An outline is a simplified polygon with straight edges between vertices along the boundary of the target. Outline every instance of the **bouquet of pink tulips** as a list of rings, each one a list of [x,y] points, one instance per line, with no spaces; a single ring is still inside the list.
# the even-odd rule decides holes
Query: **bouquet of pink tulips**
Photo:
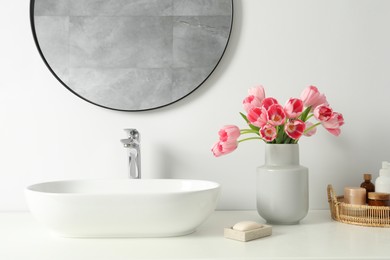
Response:
[[[342,114],[334,111],[329,105],[324,94],[320,93],[315,86],[310,86],[303,91],[300,98],[290,98],[284,106],[280,105],[276,99],[271,97],[265,97],[265,92],[263,86],[258,86],[248,90],[249,94],[243,101],[243,106],[246,114],[240,113],[250,128],[242,129],[234,125],[225,125],[219,132],[219,141],[214,144],[212,148],[213,155],[217,157],[231,152],[235,150],[240,142],[248,140],[262,140],[267,143],[278,144],[292,144],[297,143],[301,136],[311,136],[315,134],[318,126],[322,125],[327,131],[336,136],[340,134],[340,127],[345,123]],[[256,135],[238,140],[241,135],[246,135],[253,134]],[[308,120],[314,117],[318,121],[314,123]]]

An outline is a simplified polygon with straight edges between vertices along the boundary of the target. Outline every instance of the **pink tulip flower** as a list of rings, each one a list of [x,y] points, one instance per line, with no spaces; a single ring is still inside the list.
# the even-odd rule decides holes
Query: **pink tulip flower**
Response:
[[[285,122],[286,116],[286,115],[282,106],[278,104],[274,104],[270,106],[267,111],[269,120],[269,123],[275,126],[280,125],[281,125]]]
[[[315,134],[317,130],[317,129],[318,128],[314,127],[309,130],[308,129],[314,125],[312,122],[307,121],[306,123],[305,121],[306,128],[305,126],[305,130],[303,134],[304,135],[308,137],[309,137]]]
[[[266,125],[260,129],[259,133],[263,140],[267,141],[265,142],[270,142],[274,140],[275,139],[277,135],[277,131],[275,126],[268,124]]]
[[[265,93],[264,89],[262,85],[258,85],[253,88],[251,88],[248,90],[248,94],[253,96],[260,100],[260,103],[265,97]]]
[[[333,135],[338,136],[341,132],[340,128],[344,123],[344,119],[342,114],[336,112],[330,107],[324,94],[320,93],[316,86],[308,86],[301,94],[300,98],[290,98],[283,107],[275,98],[265,96],[265,92],[263,86],[259,85],[248,90],[248,95],[242,102],[246,115],[240,113],[249,127],[240,130],[238,126],[234,125],[225,125],[218,131],[219,141],[215,143],[211,149],[214,156],[217,157],[233,152],[238,146],[240,142],[250,140],[261,140],[268,143],[276,143],[280,144],[297,143],[302,136],[311,136],[316,134],[317,126],[321,124],[329,132]],[[240,140],[241,133],[255,135]],[[313,116],[317,121],[314,123],[307,121]]]
[[[250,109],[254,108],[255,107],[261,107],[262,103],[262,100],[257,97],[253,95],[248,95],[243,101],[243,106],[244,110],[248,113]]]
[[[328,132],[335,136],[339,136],[341,132],[340,128],[344,123],[344,119],[342,114],[340,113],[334,112],[331,117],[328,121],[322,122],[322,124]]]
[[[324,104],[328,104],[326,97],[323,93],[322,95],[315,86],[308,86],[301,94],[301,99],[306,107],[311,107],[312,112],[318,105]]]
[[[315,118],[321,122],[323,122],[328,121],[331,117],[333,113],[333,110],[327,105],[321,104],[323,105],[320,105],[315,108],[313,113]]]
[[[225,142],[217,141],[213,146],[211,150],[212,151],[214,156],[217,157],[233,152],[237,147],[238,146],[238,142]]]
[[[294,98],[290,98],[285,105],[284,110],[287,117],[287,118],[291,119],[296,118],[302,113],[304,107],[303,102],[301,99]]]
[[[285,131],[287,135],[291,138],[295,140],[297,140],[301,137],[304,132],[306,126],[304,122],[301,120],[296,119],[298,120],[294,120],[288,121],[285,125]]]
[[[237,141],[240,135],[240,130],[237,126],[233,125],[227,125],[223,127],[218,133],[220,137],[220,141],[222,142],[226,142]]]
[[[268,109],[271,105],[278,104],[278,102],[275,98],[269,97],[262,100],[262,105],[267,111]]]
[[[261,128],[262,127],[268,122],[268,115],[266,109],[263,107],[255,107],[251,109],[250,109],[248,113],[247,118],[250,122],[253,125]]]

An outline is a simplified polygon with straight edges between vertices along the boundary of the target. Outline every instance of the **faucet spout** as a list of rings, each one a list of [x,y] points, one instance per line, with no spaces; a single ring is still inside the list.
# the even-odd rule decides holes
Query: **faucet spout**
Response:
[[[129,169],[129,178],[136,179],[140,179],[141,177],[141,168],[140,147],[140,141],[139,132],[135,129],[124,129],[128,136],[128,138],[126,139],[122,139],[120,140],[121,142],[127,150],[128,161]]]

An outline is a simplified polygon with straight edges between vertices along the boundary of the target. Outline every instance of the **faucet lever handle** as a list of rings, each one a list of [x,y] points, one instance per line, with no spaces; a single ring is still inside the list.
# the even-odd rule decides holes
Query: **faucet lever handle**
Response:
[[[124,130],[129,138],[135,140],[139,141],[139,133],[137,129],[124,129]]]

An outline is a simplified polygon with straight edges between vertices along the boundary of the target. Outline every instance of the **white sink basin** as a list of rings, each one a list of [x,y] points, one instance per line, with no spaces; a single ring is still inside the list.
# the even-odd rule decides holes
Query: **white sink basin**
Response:
[[[166,179],[111,179],[109,180],[83,180],[61,181],[34,184],[26,188],[26,198],[32,214],[55,234],[66,237],[164,237],[185,235],[193,232],[215,209],[220,188],[218,184],[210,181]]]

